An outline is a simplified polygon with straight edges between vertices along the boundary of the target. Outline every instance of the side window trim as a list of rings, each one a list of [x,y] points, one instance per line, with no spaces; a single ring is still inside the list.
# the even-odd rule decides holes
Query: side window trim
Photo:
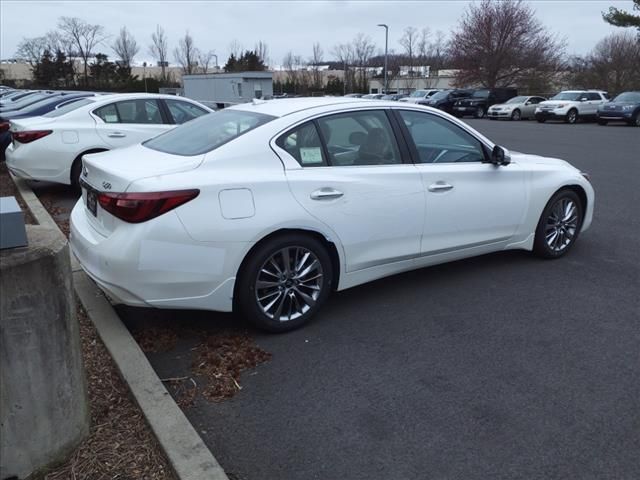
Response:
[[[161,116],[163,121],[163,124],[175,125],[176,123],[174,118],[169,109],[165,99],[157,99],[160,107]]]
[[[325,158],[325,162],[327,167],[332,167],[333,165],[331,161],[331,157],[329,153],[327,145],[326,140],[318,122],[318,118],[314,118],[309,123],[313,124],[313,125],[316,130],[316,132],[319,137],[322,150],[322,153]],[[325,117],[318,117],[323,118]]]

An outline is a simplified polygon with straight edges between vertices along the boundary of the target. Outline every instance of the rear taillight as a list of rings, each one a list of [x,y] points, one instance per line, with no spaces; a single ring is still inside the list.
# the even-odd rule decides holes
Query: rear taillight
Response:
[[[8,122],[0,122],[0,133],[2,133],[8,131],[10,127],[10,123]]]
[[[197,197],[199,193],[198,189],[161,192],[127,193],[98,193],[98,201],[102,208],[121,220],[131,223],[139,223],[144,222],[163,214]]]
[[[44,137],[52,133],[52,130],[38,130],[34,131],[22,131],[12,132],[12,139],[17,142],[25,144],[29,143]]]

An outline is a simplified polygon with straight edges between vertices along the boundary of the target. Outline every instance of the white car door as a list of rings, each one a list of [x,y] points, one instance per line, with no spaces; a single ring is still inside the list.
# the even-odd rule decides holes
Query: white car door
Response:
[[[407,135],[413,142],[412,148],[417,168],[421,173],[426,195],[425,225],[421,245],[422,256],[452,252],[468,248],[494,245],[498,246],[510,240],[523,220],[527,200],[526,179],[523,169],[519,165],[497,166],[485,162],[485,152],[480,141],[473,135],[447,119],[433,114],[398,109],[398,114],[404,125]]]
[[[534,115],[535,109],[540,101],[538,97],[528,97],[524,104],[522,108],[522,118],[532,118]]]
[[[174,127],[166,122],[157,99],[150,99],[129,99],[115,102],[99,107],[92,112],[96,122],[96,130],[101,139],[111,148],[118,148],[142,142]]]
[[[347,272],[351,272],[413,258],[419,255],[424,216],[424,193],[420,174],[412,163],[404,163],[408,158],[406,146],[397,142],[398,129],[394,130],[385,109],[353,111],[325,116],[298,126],[282,135],[276,143],[282,151],[281,155],[289,155],[297,161],[301,168],[287,169],[286,173],[291,191],[299,203],[313,216],[322,222],[335,233],[343,246]]]

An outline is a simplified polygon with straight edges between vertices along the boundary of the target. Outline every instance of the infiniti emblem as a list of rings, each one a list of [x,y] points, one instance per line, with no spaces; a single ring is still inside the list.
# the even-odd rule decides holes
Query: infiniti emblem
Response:
[[[108,182],[104,181],[106,182],[102,182],[102,186],[106,189],[108,190],[112,188],[112,185]]]

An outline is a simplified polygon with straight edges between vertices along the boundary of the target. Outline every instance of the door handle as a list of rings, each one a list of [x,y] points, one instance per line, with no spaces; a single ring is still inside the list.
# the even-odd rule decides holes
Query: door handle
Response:
[[[121,132],[110,132],[107,136],[111,138],[122,138],[126,137],[126,134]]]
[[[325,187],[315,191],[310,194],[310,198],[314,200],[327,200],[340,198],[344,195],[343,192],[337,190],[332,188]]]
[[[453,189],[453,185],[448,184],[439,182],[433,184],[428,187],[429,192],[442,192],[447,191]]]

